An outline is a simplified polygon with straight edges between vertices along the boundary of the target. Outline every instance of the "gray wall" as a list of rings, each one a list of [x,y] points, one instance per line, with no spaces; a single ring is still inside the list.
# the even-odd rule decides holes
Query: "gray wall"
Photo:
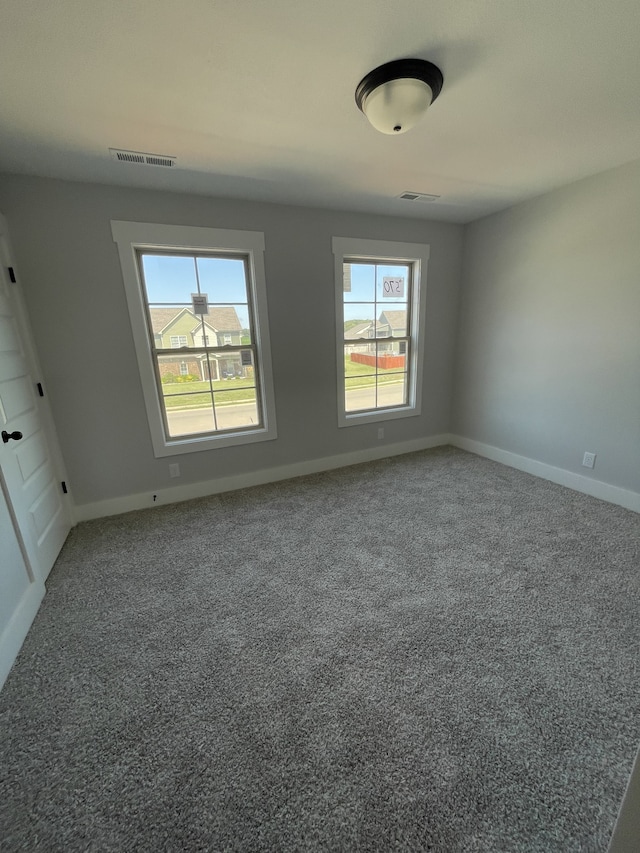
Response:
[[[247,472],[446,432],[449,422],[463,227],[447,224],[226,200],[5,175],[0,176],[0,209],[7,217],[14,250],[75,501],[79,504]],[[264,231],[266,243],[265,259],[279,438],[275,441],[196,453],[159,460],[153,457],[117,252],[110,233],[110,219],[117,219]],[[332,235],[429,243],[432,247],[427,282],[428,315],[422,416],[385,422],[385,440],[378,442],[376,424],[338,429],[336,407],[335,328]],[[180,461],[182,479],[168,481],[168,463]]]
[[[462,289],[452,427],[457,434],[634,491],[640,491],[640,165],[639,161],[565,187],[467,226],[465,233]],[[580,466],[585,449],[599,454],[594,472]]]

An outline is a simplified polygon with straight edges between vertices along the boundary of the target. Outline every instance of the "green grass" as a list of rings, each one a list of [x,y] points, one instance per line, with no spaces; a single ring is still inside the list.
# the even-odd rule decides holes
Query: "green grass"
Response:
[[[350,383],[350,387],[359,386],[364,387],[374,385],[376,380],[374,367],[362,364],[351,361],[350,356],[345,356],[345,378],[360,378],[360,382],[356,383]],[[378,384],[388,384],[399,383],[403,381],[403,375],[395,371],[385,370],[378,367]]]
[[[163,383],[163,389],[164,397],[166,409],[185,408],[198,408],[210,406],[211,402],[210,393],[193,393],[200,391],[210,392],[210,382],[195,381],[182,383]],[[222,404],[236,402],[249,402],[256,399],[255,388],[247,387],[248,379],[227,379],[212,382],[214,391],[225,391]]]
[[[166,409],[202,408],[211,405],[210,393],[195,393],[200,391],[209,392],[210,386],[208,382],[194,381],[186,382],[163,383],[163,392]],[[255,401],[256,397],[255,389],[246,387],[248,380],[235,378],[224,380],[213,381],[213,391],[225,391],[223,404],[228,403]],[[351,361],[349,356],[345,356],[345,378],[359,378],[359,382],[350,383],[350,387],[364,387],[374,385],[376,380],[375,374],[372,367]],[[388,384],[399,383],[403,381],[403,376],[399,373],[378,368],[378,384]]]

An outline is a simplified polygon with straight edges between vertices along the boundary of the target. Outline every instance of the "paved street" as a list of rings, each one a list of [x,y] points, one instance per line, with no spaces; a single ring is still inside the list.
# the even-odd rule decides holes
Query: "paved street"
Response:
[[[372,407],[375,405],[375,389],[372,385],[371,387],[358,388],[348,391],[347,396],[347,411],[353,411],[361,408]],[[386,384],[378,386],[378,405],[383,406],[400,405],[404,402],[403,397],[403,383],[392,383]]]
[[[182,435],[209,431],[214,428],[212,409],[200,408],[187,410],[169,411],[167,416],[170,430],[172,435]],[[255,401],[230,405],[221,406],[216,411],[218,419],[218,428],[226,429],[257,424],[258,420]]]
[[[200,408],[196,409],[169,411],[167,415],[171,434],[175,436],[209,431],[214,427],[211,409]],[[225,429],[255,425],[258,421],[255,401],[222,406],[217,409],[218,428]],[[356,388],[348,392],[348,411],[375,405],[374,387]],[[378,405],[402,404],[402,383],[391,383],[379,386],[378,393]]]

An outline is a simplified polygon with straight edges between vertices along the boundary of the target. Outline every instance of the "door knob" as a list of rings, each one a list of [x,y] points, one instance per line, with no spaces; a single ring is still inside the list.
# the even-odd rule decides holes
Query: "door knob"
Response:
[[[1,434],[3,443],[8,443],[9,439],[17,440],[15,441],[22,439],[23,435],[21,432],[17,431],[10,433],[6,432],[8,431],[3,430]]]

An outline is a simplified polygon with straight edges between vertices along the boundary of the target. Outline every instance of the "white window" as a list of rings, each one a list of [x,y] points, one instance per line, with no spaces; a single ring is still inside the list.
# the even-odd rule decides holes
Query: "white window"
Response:
[[[424,296],[429,245],[334,237],[333,244],[335,263],[338,371],[338,417],[339,427],[398,418],[421,414],[422,367],[424,350],[425,304]]]
[[[158,457],[276,438],[275,411],[268,328],[264,268],[264,238],[263,233],[113,221],[111,230],[119,252],[154,453]],[[205,325],[237,331],[242,343],[233,349],[207,345]],[[207,296],[208,314],[194,310],[192,295]],[[189,347],[189,359],[176,359],[175,347]]]
[[[229,334],[224,334],[223,337],[223,343],[224,345],[228,345],[232,344],[232,336]]]

